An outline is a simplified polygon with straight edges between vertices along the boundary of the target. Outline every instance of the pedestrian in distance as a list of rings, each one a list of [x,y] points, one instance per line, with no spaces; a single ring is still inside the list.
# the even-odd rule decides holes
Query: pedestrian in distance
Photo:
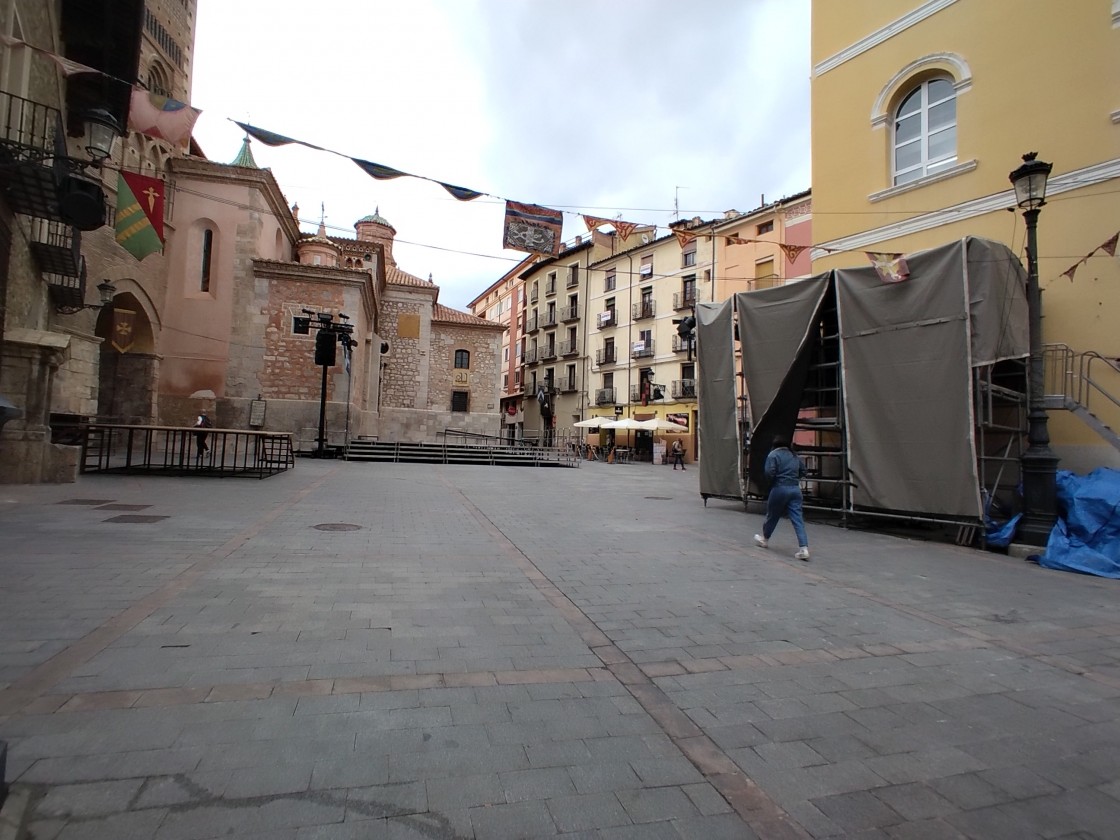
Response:
[[[679,439],[674,439],[671,445],[671,453],[673,457],[673,466],[674,472],[679,466],[681,470],[685,469],[683,461],[684,453],[684,447]]]
[[[204,454],[209,448],[206,442],[208,436],[208,432],[204,431],[195,432],[196,444],[196,461],[201,464]],[[213,427],[213,424],[208,417],[206,412],[201,412],[197,418],[195,427],[199,429],[208,429]]]
[[[800,483],[806,472],[806,466],[797,455],[791,451],[788,438],[780,435],[774,437],[771,450],[765,461],[764,471],[771,484],[767,500],[767,513],[761,534],[754,534],[754,543],[765,549],[782,516],[788,517],[796,534],[799,546],[794,558],[809,562],[810,556],[807,536],[804,525],[802,509],[803,500]]]

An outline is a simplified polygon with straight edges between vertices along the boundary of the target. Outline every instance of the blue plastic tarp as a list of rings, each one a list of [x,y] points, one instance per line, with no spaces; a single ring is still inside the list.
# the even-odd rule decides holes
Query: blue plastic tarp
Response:
[[[1120,579],[1120,471],[1100,467],[1083,477],[1060,469],[1057,474],[1058,520],[1051,532],[1045,552],[1039,559],[1040,565],[1049,568]]]

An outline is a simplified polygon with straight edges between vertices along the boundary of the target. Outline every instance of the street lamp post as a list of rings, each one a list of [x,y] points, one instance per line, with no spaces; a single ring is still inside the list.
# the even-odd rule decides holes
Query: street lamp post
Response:
[[[1023,211],[1027,238],[1027,289],[1029,328],[1028,447],[1020,458],[1023,484],[1024,513],[1019,529],[1020,539],[1027,545],[1045,546],[1057,517],[1056,471],[1059,460],[1051,450],[1044,390],[1044,373],[1041,326],[1041,295],[1038,276],[1037,220],[1045,199],[1047,180],[1053,164],[1036,160],[1037,152],[1023,155],[1023,164],[1009,175],[1015,190],[1017,206]]]

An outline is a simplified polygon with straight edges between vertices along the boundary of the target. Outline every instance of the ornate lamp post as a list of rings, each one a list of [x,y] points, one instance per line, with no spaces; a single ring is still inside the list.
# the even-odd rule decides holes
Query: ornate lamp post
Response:
[[[1041,208],[1045,203],[1046,187],[1052,164],[1036,160],[1037,152],[1023,155],[1023,164],[1009,175],[1015,190],[1017,206],[1022,210],[1026,224],[1028,268],[1027,273],[1027,289],[1029,324],[1028,448],[1021,457],[1024,503],[1024,515],[1019,528],[1020,539],[1028,545],[1045,546],[1057,517],[1056,470],[1059,461],[1050,448],[1044,392],[1044,373],[1041,328],[1041,296],[1038,277],[1037,220]]]

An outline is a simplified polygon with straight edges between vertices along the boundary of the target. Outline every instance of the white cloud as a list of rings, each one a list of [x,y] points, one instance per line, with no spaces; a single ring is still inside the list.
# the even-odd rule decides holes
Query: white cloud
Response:
[[[504,197],[565,209],[565,237],[585,231],[578,212],[663,225],[672,219],[677,195],[682,216],[710,216],[732,207],[742,210],[809,187],[809,0],[642,0],[636,3],[500,0],[411,0],[406,4],[364,0],[236,0],[199,0],[192,103],[204,110],[194,136],[212,160],[233,160],[242,136],[234,118],[342,153]],[[258,165],[271,167],[289,202],[299,202],[305,230],[318,223],[322,203],[332,232],[353,236],[353,222],[377,208],[398,229],[397,263],[422,278],[432,272],[444,304],[460,309],[521,257],[501,248],[502,203],[491,198],[459,203],[434,183],[412,178],[376,182],[343,158],[295,146],[272,148],[252,143]]]

